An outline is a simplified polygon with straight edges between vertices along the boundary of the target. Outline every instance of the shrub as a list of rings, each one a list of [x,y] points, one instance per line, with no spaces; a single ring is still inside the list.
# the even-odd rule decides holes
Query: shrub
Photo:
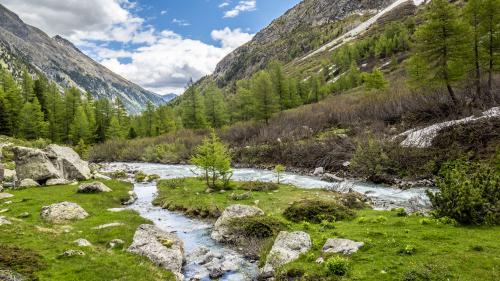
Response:
[[[114,179],[120,179],[125,178],[127,177],[127,173],[125,171],[121,170],[120,171],[116,171],[111,173],[110,176]]]
[[[238,201],[243,200],[250,199],[252,196],[252,194],[249,190],[248,192],[240,193],[233,193],[228,197],[232,200]]]
[[[255,238],[262,239],[276,236],[279,232],[285,228],[282,222],[277,219],[273,217],[267,216],[253,216],[249,217],[236,218],[232,219],[229,226],[232,232],[241,236],[248,238]]]
[[[351,192],[347,193],[344,193],[340,194],[340,198],[339,198],[341,203],[348,208],[353,209],[363,209],[367,207],[367,203],[366,205],[367,198],[363,195],[359,193],[355,192]]]
[[[395,211],[397,216],[399,217],[403,217],[407,216],[407,213],[405,209],[403,208],[397,208],[393,210]]]
[[[269,182],[252,181],[250,182],[246,182],[242,184],[240,188],[244,190],[255,191],[272,191],[277,190],[279,189],[279,185],[275,183]]]
[[[445,163],[440,172],[440,176],[437,181],[437,185],[440,191],[436,193],[428,192],[434,211],[434,216],[441,217],[447,216],[463,224],[476,224],[474,225],[487,224],[494,225],[500,223],[500,174],[495,163],[473,163],[460,160]]]
[[[381,223],[386,222],[389,220],[384,216],[379,216],[375,217],[368,218],[364,217],[360,217],[358,220],[358,223],[362,224],[367,223]]]
[[[359,142],[358,143],[356,150],[352,159],[350,167],[352,171],[376,183],[383,183],[386,176],[386,170],[390,165],[390,159],[383,148],[383,143],[372,136],[368,136],[367,138]]]
[[[29,278],[29,280],[38,280],[35,275],[36,272],[44,269],[46,265],[41,256],[36,252],[32,250],[28,249],[24,249],[16,247],[4,245],[0,245],[0,269],[4,268],[8,268],[13,270]]]
[[[175,189],[184,186],[186,180],[183,178],[176,178],[174,179],[164,180],[159,183],[161,187],[162,186],[165,186],[169,188],[170,189]]]
[[[351,219],[355,217],[355,213],[351,210],[344,206],[333,201],[313,200],[303,200],[295,202],[284,211],[283,215],[289,220],[295,222],[305,221],[315,223],[321,223],[324,219],[331,222],[346,219]]]
[[[147,176],[144,172],[140,171],[136,173],[134,177],[136,182],[144,182],[146,180]]]
[[[327,260],[325,264],[327,269],[330,273],[338,276],[342,276],[346,275],[349,269],[350,265],[349,260],[343,257],[337,256],[335,256]]]
[[[147,178],[147,181],[150,182],[152,182],[160,179],[160,176],[156,174],[151,174],[153,175],[149,175]]]

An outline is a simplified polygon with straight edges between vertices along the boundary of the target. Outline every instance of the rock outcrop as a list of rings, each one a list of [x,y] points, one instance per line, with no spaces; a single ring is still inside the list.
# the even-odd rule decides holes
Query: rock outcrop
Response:
[[[27,280],[24,276],[16,272],[9,270],[0,269],[0,280],[5,281],[23,281]]]
[[[14,147],[13,149],[16,166],[16,174],[19,181],[27,179],[31,179],[40,184],[45,184],[48,182],[53,184],[55,180],[64,180],[68,181],[77,180],[87,180],[91,178],[90,170],[87,162],[82,160],[79,156],[72,148],[55,145],[49,145],[45,150],[22,147]]]
[[[309,251],[313,245],[309,234],[300,231],[292,232],[281,231],[277,237],[272,248],[267,257],[266,263],[261,272],[262,278],[267,278],[272,277],[276,269],[299,258],[300,255]]]
[[[79,186],[77,192],[80,193],[100,193],[105,192],[103,193],[111,192],[112,190],[104,184],[100,182],[94,182],[90,183],[84,183]]]
[[[49,158],[56,167],[62,174],[63,178],[70,180],[87,180],[91,178],[91,173],[88,162],[82,160],[80,157],[72,148],[51,144],[45,150]]]
[[[22,179],[19,184],[19,188],[21,188],[36,187],[40,186],[38,182],[37,182],[32,179]]]
[[[181,272],[184,259],[184,249],[183,242],[174,234],[165,232],[153,225],[148,225],[144,224],[144,225],[139,226],[134,235],[133,242],[128,249],[129,252],[144,256],[151,260],[151,261],[157,265],[173,272],[179,281],[183,279]]]
[[[91,247],[92,245],[88,240],[82,238],[78,239],[72,242],[75,244],[80,247]]]
[[[323,247],[322,252],[325,253],[340,253],[346,255],[350,255],[358,251],[364,244],[363,242],[358,242],[347,239],[333,238],[335,239],[328,239]]]
[[[78,220],[86,218],[89,214],[81,207],[78,204],[69,202],[62,202],[46,206],[44,206],[41,211],[40,215],[43,220],[53,223],[64,223],[73,220]]]
[[[229,223],[231,219],[251,216],[264,215],[264,213],[261,209],[254,207],[246,205],[231,205],[224,210],[222,214],[218,219],[215,224],[213,230],[211,234],[212,239],[217,241],[226,243],[234,241],[238,238],[234,236],[229,228]]]

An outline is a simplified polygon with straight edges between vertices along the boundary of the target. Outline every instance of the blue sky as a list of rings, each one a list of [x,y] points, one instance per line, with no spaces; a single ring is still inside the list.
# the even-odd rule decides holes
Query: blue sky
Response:
[[[174,93],[181,94],[188,79],[196,80],[212,72],[219,61],[233,50],[251,39],[253,35],[296,4],[301,0],[84,0],[66,0],[62,1],[46,0],[0,0],[0,2],[19,15],[24,21],[45,31],[51,36],[60,35],[71,41],[88,55],[122,76],[150,90],[160,94]]]

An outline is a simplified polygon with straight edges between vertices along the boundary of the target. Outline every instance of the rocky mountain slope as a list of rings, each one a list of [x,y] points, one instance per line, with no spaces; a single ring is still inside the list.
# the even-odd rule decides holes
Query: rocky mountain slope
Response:
[[[25,65],[32,73],[39,72],[62,87],[74,86],[90,93],[96,98],[121,99],[130,113],[139,113],[148,101],[159,104],[164,102],[161,96],[146,90],[114,73],[85,55],[70,42],[59,36],[52,38],[37,28],[26,24],[14,13],[0,5],[0,65],[14,72],[19,72]]]
[[[364,20],[365,18],[392,4],[395,0],[304,0],[274,21],[267,27],[261,31],[248,43],[237,49],[222,60],[216,68],[213,77],[222,87],[232,81],[246,77],[266,66],[270,60],[277,59],[285,63],[304,55],[352,29]]]

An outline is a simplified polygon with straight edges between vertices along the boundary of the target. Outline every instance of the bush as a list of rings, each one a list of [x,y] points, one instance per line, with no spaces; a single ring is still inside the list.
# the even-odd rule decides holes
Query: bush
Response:
[[[320,223],[324,220],[332,222],[345,219],[351,219],[355,217],[355,213],[353,211],[342,205],[332,201],[314,200],[304,200],[295,202],[284,211],[283,215],[289,220],[295,222],[305,221],[315,223]]]
[[[170,189],[175,189],[184,186],[185,182],[186,182],[185,178],[174,178],[176,179],[162,180],[159,184],[159,186],[165,186],[169,188]]]
[[[29,278],[28,280],[38,280],[34,273],[43,269],[47,266],[38,253],[34,251],[29,249],[25,249],[4,245],[0,245],[0,269],[4,268],[8,268],[13,270]]]
[[[330,273],[335,275],[342,276],[346,275],[349,269],[350,265],[349,260],[343,257],[337,256],[335,256],[327,260],[325,264],[327,269]]]
[[[476,224],[474,225],[486,224],[495,225],[500,223],[500,174],[495,163],[473,163],[460,160],[445,163],[440,172],[440,176],[437,181],[437,185],[440,191],[436,193],[428,192],[434,211],[435,217],[449,217],[463,224]]]
[[[252,217],[235,218],[231,220],[229,226],[232,232],[241,236],[248,238],[255,238],[262,239],[276,236],[279,232],[285,228],[282,222],[277,219],[273,217],[267,216],[250,216]]]
[[[355,192],[348,192],[350,193],[345,193],[339,194],[340,198],[339,198],[341,203],[348,208],[353,209],[363,209],[367,207],[366,203],[367,199],[363,194]]]
[[[252,191],[272,191],[277,190],[279,189],[279,185],[275,183],[269,182],[250,181],[252,182],[246,182],[241,185],[240,189]]]
[[[125,178],[127,177],[127,173],[125,171],[121,170],[120,171],[116,171],[111,173],[110,176],[111,178],[116,179],[120,179]]]
[[[390,166],[390,159],[384,150],[382,141],[376,139],[372,136],[368,136],[365,140],[359,141],[357,147],[351,162],[350,169],[357,174],[365,177],[369,180],[375,183],[384,183],[386,176],[386,169]]]
[[[147,178],[147,181],[150,182],[156,181],[160,179],[160,176],[156,174],[151,174],[153,175],[149,175]]]
[[[136,182],[144,182],[146,180],[147,176],[144,172],[140,171],[136,173],[134,177]]]

